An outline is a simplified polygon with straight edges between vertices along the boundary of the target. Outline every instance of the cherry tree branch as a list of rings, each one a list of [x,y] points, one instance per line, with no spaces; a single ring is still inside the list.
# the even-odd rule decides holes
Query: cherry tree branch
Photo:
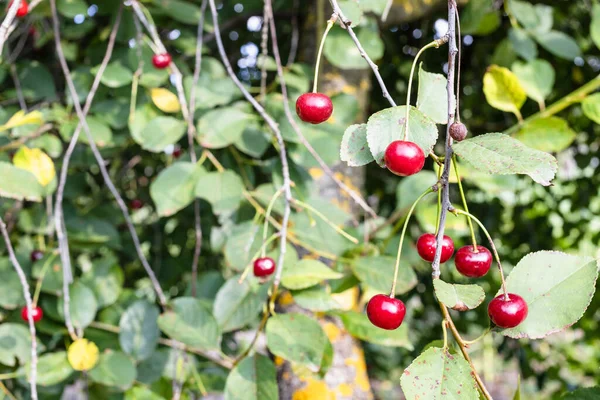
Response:
[[[275,294],[280,284],[283,268],[283,262],[286,251],[287,225],[288,225],[291,208],[290,204],[292,200],[291,185],[287,155],[285,144],[280,130],[276,122],[252,96],[240,81],[233,70],[228,58],[223,44],[219,26],[218,14],[214,0],[209,0],[210,7],[213,21],[214,32],[218,50],[223,63],[225,66],[228,74],[247,100],[261,116],[275,134],[279,149],[280,158],[282,166],[283,184],[285,204],[280,233],[281,238],[280,243],[280,252],[277,264],[273,286],[273,297]]]
[[[60,41],[60,28],[56,5],[56,0],[50,0],[52,19],[57,53],[70,94],[74,101],[74,105],[77,115],[89,142],[89,145],[97,162],[106,185],[114,197],[118,205],[121,210],[127,226],[130,232],[138,256],[151,281],[158,298],[160,304],[164,307],[167,302],[166,297],[157,279],[144,254],[141,247],[140,241],[132,221],[126,204],[113,183],[107,170],[105,161],[100,153],[92,135],[81,106],[77,100],[77,93]]]
[[[28,317],[27,317],[31,339],[31,356],[30,375],[29,380],[31,389],[31,396],[32,400],[37,400],[38,397],[36,385],[37,377],[37,344],[35,324],[33,318],[33,303],[27,278],[19,262],[16,257],[9,235],[6,225],[0,217],[0,230],[4,239],[10,260],[19,277],[20,282],[23,289],[23,294],[25,299],[28,312]]]
[[[4,47],[5,43],[8,38],[9,34],[9,29],[13,23],[16,17],[17,12],[21,5],[22,0],[14,0],[8,9],[7,15],[0,26],[0,55],[1,57]]]

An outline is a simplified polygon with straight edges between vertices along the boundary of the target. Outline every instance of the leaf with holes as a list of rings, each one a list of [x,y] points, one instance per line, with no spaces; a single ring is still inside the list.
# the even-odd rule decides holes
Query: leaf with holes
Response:
[[[501,330],[501,333],[512,338],[523,338],[538,339],[563,330],[577,322],[583,315],[590,303],[595,291],[595,284],[598,273],[598,261],[591,257],[586,257],[571,255],[555,251],[540,251],[526,255],[521,259],[511,272],[506,281],[508,292],[521,295],[528,305],[528,316],[521,324],[514,328]]]
[[[418,356],[404,372],[400,380],[402,389],[407,399],[434,400],[443,398],[454,399],[478,399],[479,395],[475,381],[471,374],[471,368],[462,356],[450,354],[446,349],[431,347]]]
[[[431,73],[424,70],[421,63],[419,67],[418,80],[418,86],[417,109],[429,117],[435,122],[439,124],[446,124],[448,116],[448,105],[447,80],[445,76],[441,74]],[[452,100],[453,108],[455,103],[455,97]]]
[[[367,123],[367,139],[369,148],[374,158],[381,167],[385,166],[384,158],[385,150],[390,143],[395,140],[403,140],[406,121],[406,106],[397,106],[388,108],[371,115]],[[427,157],[438,139],[438,130],[434,121],[416,108],[411,106],[409,117],[409,131],[408,140],[417,144],[423,151],[425,156]]]
[[[459,311],[465,311],[476,308],[482,303],[485,298],[485,293],[482,287],[475,285],[450,284],[445,282],[440,279],[433,280],[435,292],[438,299],[449,308]]]
[[[367,139],[367,124],[356,124],[348,127],[345,131],[342,140],[340,150],[340,159],[346,162],[349,166],[356,167],[365,165],[373,161],[373,157],[368,146]]]
[[[526,100],[526,94],[516,75],[512,73],[509,69],[495,65],[491,65],[487,70],[483,79],[483,89],[487,102],[493,107],[500,110],[513,113],[520,117],[520,110]]]
[[[576,133],[572,130],[564,119],[557,117],[548,117],[534,120],[523,125],[513,137],[529,147],[546,152],[559,152],[569,147],[576,137]]]
[[[535,181],[547,187],[555,175],[558,168],[557,161],[551,154],[527,147],[519,141],[501,133],[489,133],[453,144],[453,149],[456,154],[481,172],[503,175],[512,174],[527,174]]]
[[[395,258],[386,256],[371,256],[369,257],[361,257],[351,264],[352,271],[361,282],[372,288],[385,293],[389,292],[394,273]],[[398,280],[396,290],[396,294],[402,294],[407,292],[417,285],[417,277],[414,271],[407,262],[401,261],[398,274]]]
[[[255,354],[242,360],[230,373],[225,384],[225,400],[278,400],[279,398],[275,365],[269,358],[259,354]]]

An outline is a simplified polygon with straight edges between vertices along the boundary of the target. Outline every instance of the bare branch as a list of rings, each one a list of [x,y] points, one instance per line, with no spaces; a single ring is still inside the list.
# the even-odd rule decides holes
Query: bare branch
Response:
[[[37,344],[35,324],[33,318],[33,303],[28,282],[25,274],[17,259],[4,221],[0,217],[0,230],[4,239],[9,256],[11,262],[19,277],[20,282],[23,289],[23,294],[25,299],[28,312],[28,322],[31,339],[31,356],[30,375],[29,380],[31,389],[31,396],[32,400],[37,400],[38,397],[36,385],[37,377]]]
[[[74,100],[74,106],[80,122],[87,137],[92,151],[97,162],[106,185],[115,198],[116,201],[123,214],[126,223],[132,237],[137,254],[152,283],[160,304],[164,307],[167,301],[158,281],[141,248],[140,241],[132,221],[126,204],[113,183],[106,168],[105,161],[100,153],[92,136],[83,111],[79,103]],[[69,91],[73,99],[77,100],[77,92],[60,43],[60,28],[58,16],[56,8],[56,0],[50,0],[55,41],[57,53]]]
[[[16,17],[17,12],[21,5],[22,0],[14,0],[12,4],[9,8],[6,16],[4,20],[0,26],[0,55],[1,57],[4,47],[4,45],[9,35],[9,29]]]

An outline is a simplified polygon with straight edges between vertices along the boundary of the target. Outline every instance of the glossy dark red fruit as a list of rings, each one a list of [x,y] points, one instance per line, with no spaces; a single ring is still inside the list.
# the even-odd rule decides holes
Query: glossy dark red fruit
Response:
[[[406,310],[404,303],[401,300],[393,298],[383,294],[378,294],[371,298],[367,305],[367,314],[368,318],[372,324],[382,329],[389,330],[397,329],[402,323],[405,316]]]
[[[183,152],[181,147],[178,146],[173,150],[172,155],[175,159],[177,159],[181,156]]]
[[[138,199],[135,199],[130,202],[130,208],[133,210],[137,210],[141,209],[144,205],[144,203],[142,200]]]
[[[422,259],[428,262],[433,262],[436,250],[437,245],[436,240],[436,236],[430,233],[426,233],[421,235],[417,241],[417,248],[418,252]],[[442,249],[441,253],[440,262],[443,263],[449,260],[452,256],[454,252],[454,244],[452,240],[448,235],[444,235],[442,242]]]
[[[425,160],[425,156],[421,148],[413,142],[397,140],[390,143],[386,149],[384,159],[386,167],[393,173],[399,176],[409,176],[418,173],[423,168]]]
[[[20,18],[26,16],[28,13],[28,5],[27,1],[23,0],[22,0],[17,11],[16,16]],[[13,0],[9,3],[9,7],[13,4]]]
[[[37,306],[33,307],[32,308],[32,316],[33,320],[36,324],[38,322],[42,319],[43,315],[43,312],[41,308]],[[21,318],[26,322],[28,322],[28,318],[29,312],[28,314],[28,309],[26,306],[22,308],[21,313]]]
[[[512,328],[517,326],[524,321],[528,314],[528,306],[524,299],[520,296],[512,293],[508,293],[508,300],[505,300],[504,293],[494,298],[488,305],[488,314],[493,323],[502,328]]]
[[[333,112],[333,105],[331,99],[325,94],[312,92],[303,94],[297,99],[296,106],[296,110],[297,114],[302,121],[314,124],[319,124],[329,119]]]
[[[160,69],[164,69],[168,67],[172,61],[172,57],[168,53],[164,53],[162,54],[155,54],[152,58],[152,62],[155,68]]]
[[[32,262],[35,262],[40,260],[44,257],[44,253],[42,251],[38,250],[33,250],[30,255],[30,258]]]
[[[264,258],[259,258],[254,261],[253,268],[253,272],[256,277],[265,277],[269,276],[274,273],[276,265],[274,260],[269,257],[262,257]]]
[[[455,257],[455,265],[457,269],[462,275],[475,278],[484,276],[490,269],[492,262],[492,253],[485,247],[477,244],[477,252],[473,245],[466,245],[457,250]]]

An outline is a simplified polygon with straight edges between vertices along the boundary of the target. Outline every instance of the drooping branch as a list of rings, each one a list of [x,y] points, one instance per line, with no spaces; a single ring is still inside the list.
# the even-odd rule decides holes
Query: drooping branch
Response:
[[[31,339],[31,350],[30,373],[29,380],[32,400],[37,400],[38,397],[36,385],[37,379],[37,344],[35,324],[33,318],[33,303],[27,278],[15,254],[9,235],[8,231],[3,219],[0,217],[0,230],[4,239],[11,263],[17,273],[22,287],[28,313],[27,317]]]
[[[56,0],[50,0],[52,18],[56,49],[59,60],[67,85],[69,92],[74,100],[74,106],[77,115],[89,142],[89,145],[96,160],[106,185],[114,197],[118,205],[121,210],[127,226],[129,230],[138,256],[142,264],[152,283],[160,304],[164,307],[167,301],[164,293],[159,283],[142,250],[140,241],[132,221],[126,204],[116,188],[106,167],[106,163],[101,154],[94,140],[80,104],[75,100],[78,98],[77,93],[60,41],[60,27],[56,5]]]

